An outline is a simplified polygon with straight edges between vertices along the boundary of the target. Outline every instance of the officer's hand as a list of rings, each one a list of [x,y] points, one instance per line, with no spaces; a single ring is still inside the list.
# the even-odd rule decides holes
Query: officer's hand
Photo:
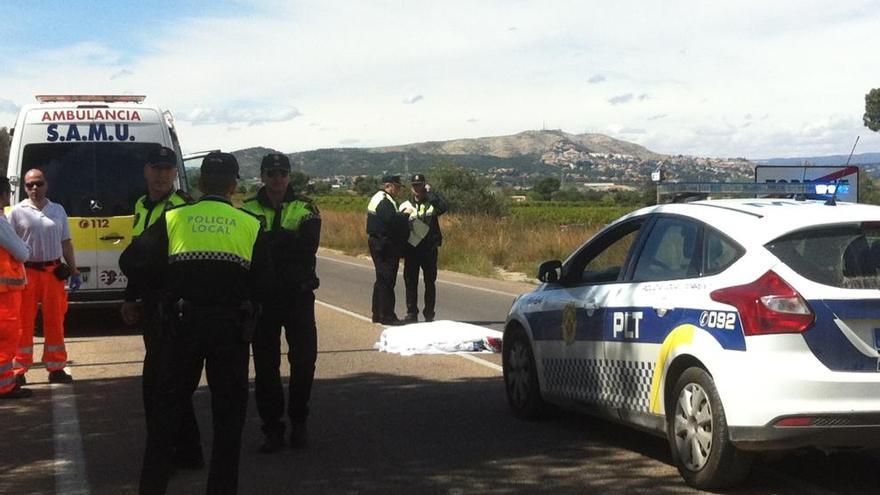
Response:
[[[69,287],[71,291],[76,291],[81,287],[82,283],[82,278],[81,274],[77,273],[70,276],[69,281]]]
[[[141,306],[140,303],[129,301],[123,303],[120,311],[122,319],[126,324],[131,325],[136,324],[140,317]]]

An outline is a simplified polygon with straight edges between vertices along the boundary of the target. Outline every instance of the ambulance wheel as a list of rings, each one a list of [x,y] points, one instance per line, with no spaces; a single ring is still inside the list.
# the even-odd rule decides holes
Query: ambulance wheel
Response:
[[[541,416],[545,409],[545,404],[541,396],[533,350],[525,331],[516,325],[508,329],[505,333],[502,346],[502,356],[503,374],[509,406],[516,417],[523,419],[535,419]]]
[[[684,480],[691,486],[703,490],[727,488],[740,482],[747,476],[751,466],[753,456],[736,448],[730,441],[724,408],[712,378],[704,369],[692,367],[685,370],[677,379],[666,407],[667,429],[673,461]]]

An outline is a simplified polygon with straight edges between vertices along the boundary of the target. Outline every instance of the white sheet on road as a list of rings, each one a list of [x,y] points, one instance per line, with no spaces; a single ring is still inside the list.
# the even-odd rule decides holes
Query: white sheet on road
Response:
[[[404,355],[427,354],[444,354],[458,352],[500,352],[502,332],[476,325],[448,320],[441,320],[432,322],[410,324],[394,327],[388,327],[384,330],[374,348],[386,352]]]

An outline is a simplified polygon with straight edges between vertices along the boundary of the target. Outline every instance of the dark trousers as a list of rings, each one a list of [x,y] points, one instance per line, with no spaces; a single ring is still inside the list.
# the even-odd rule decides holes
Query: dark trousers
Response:
[[[155,413],[156,392],[160,378],[160,371],[159,364],[161,360],[162,344],[160,323],[153,310],[148,306],[154,306],[148,301],[144,302],[145,313],[143,325],[143,335],[145,347],[145,354],[142,375],[142,391],[145,415],[148,425],[150,416]],[[193,406],[191,397],[187,397],[182,405],[181,422],[174,443],[174,453],[175,457],[190,459],[201,456],[200,433]]]
[[[209,310],[194,310],[187,312],[182,321],[173,322],[175,327],[163,326],[163,351],[157,360],[158,382],[156,391],[155,412],[148,417],[146,446],[140,480],[140,494],[165,494],[170,474],[174,442],[177,436],[185,403],[197,388],[204,365],[210,390],[213,421],[213,445],[206,494],[237,494],[241,435],[247,408],[249,346],[243,338],[238,311],[213,308]]]
[[[405,249],[404,254],[404,278],[406,293],[407,316],[415,317],[419,314],[418,304],[419,272],[422,271],[425,286],[423,314],[426,320],[433,320],[435,313],[437,269],[438,248],[435,246],[428,249]]]
[[[402,252],[401,246],[385,237],[370,236],[368,241],[371,257],[374,263],[376,279],[373,287],[372,300],[372,319],[375,321],[389,319],[396,319],[395,306],[395,295],[394,291],[399,263]]]
[[[290,296],[289,300],[266,305],[257,324],[252,345],[255,371],[255,394],[258,411],[263,423],[263,432],[268,435],[283,434],[285,426],[282,420],[285,398],[280,373],[280,333],[283,325],[289,349],[287,355],[290,371],[287,414],[292,425],[305,423],[309,412],[308,404],[313,384],[317,354],[317,335],[314,308],[315,296],[311,290]]]

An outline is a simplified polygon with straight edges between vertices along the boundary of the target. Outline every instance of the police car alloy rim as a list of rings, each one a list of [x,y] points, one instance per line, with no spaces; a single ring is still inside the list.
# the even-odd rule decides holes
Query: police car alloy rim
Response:
[[[686,468],[692,471],[700,471],[708,461],[712,447],[713,426],[711,405],[706,391],[697,383],[689,383],[681,391],[676,403],[674,423],[675,444],[679,458]]]
[[[507,383],[508,393],[513,403],[520,407],[524,407],[528,400],[530,391],[531,355],[530,350],[527,345],[521,339],[517,339],[511,344],[511,349],[508,355],[508,362]]]

